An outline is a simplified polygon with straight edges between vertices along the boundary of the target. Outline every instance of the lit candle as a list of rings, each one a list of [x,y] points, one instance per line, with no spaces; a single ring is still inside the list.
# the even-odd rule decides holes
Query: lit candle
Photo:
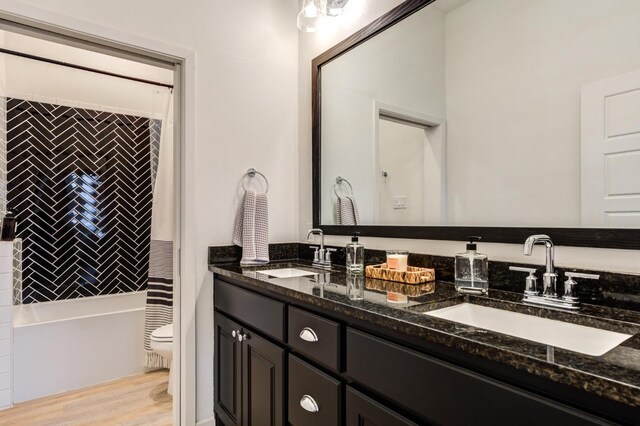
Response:
[[[402,250],[387,250],[387,268],[389,269],[396,270],[402,272],[406,272],[408,264],[408,251]]]

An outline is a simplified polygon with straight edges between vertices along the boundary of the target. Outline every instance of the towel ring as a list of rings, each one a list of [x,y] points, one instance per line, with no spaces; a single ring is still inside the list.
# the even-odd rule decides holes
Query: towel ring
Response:
[[[344,182],[349,188],[349,193],[346,195],[353,195],[353,188],[349,181],[340,176],[337,176],[335,182],[336,182],[333,186],[333,191],[337,198],[338,196],[339,198],[338,192],[337,194],[336,188],[338,185],[342,185]]]
[[[269,184],[268,180],[264,174],[260,172],[253,168],[251,168],[247,170],[247,171],[243,176],[243,177],[247,176],[251,178],[255,178],[256,174],[261,176],[264,180],[266,184],[266,187],[265,194],[267,194],[269,189]],[[242,181],[242,187],[246,192],[248,188],[245,185],[244,181]]]

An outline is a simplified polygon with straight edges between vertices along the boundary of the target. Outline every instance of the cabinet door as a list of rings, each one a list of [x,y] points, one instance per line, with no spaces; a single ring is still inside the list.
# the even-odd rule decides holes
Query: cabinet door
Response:
[[[285,351],[278,346],[246,330],[243,330],[243,364],[243,402],[242,419],[244,425],[259,426],[272,426],[284,424],[283,414],[284,410],[284,377]]]
[[[416,426],[416,424],[406,419],[375,401],[347,386],[346,399],[346,426]]]
[[[215,349],[214,354],[215,376],[215,410],[225,426],[241,425],[241,405],[242,401],[241,388],[242,369],[241,344],[234,336],[234,332],[238,332],[241,328],[238,324],[221,314],[215,312],[214,323],[214,333]]]
[[[602,420],[541,397],[496,381],[489,378],[370,335],[353,329],[347,329],[347,375],[355,381],[421,416],[431,423],[454,426],[541,425],[579,426],[604,424]]]

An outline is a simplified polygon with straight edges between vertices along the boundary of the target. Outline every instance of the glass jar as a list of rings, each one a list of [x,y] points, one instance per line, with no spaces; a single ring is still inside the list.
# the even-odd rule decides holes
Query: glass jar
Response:
[[[405,250],[386,250],[387,264],[387,268],[401,272],[405,272],[407,271],[409,251]]]

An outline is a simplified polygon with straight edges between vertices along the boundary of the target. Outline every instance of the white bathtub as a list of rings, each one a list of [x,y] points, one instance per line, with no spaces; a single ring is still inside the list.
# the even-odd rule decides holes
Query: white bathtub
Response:
[[[13,393],[13,399],[15,403],[88,386],[143,372],[144,351],[143,346],[144,316],[147,291],[138,292],[14,306],[13,311]]]

